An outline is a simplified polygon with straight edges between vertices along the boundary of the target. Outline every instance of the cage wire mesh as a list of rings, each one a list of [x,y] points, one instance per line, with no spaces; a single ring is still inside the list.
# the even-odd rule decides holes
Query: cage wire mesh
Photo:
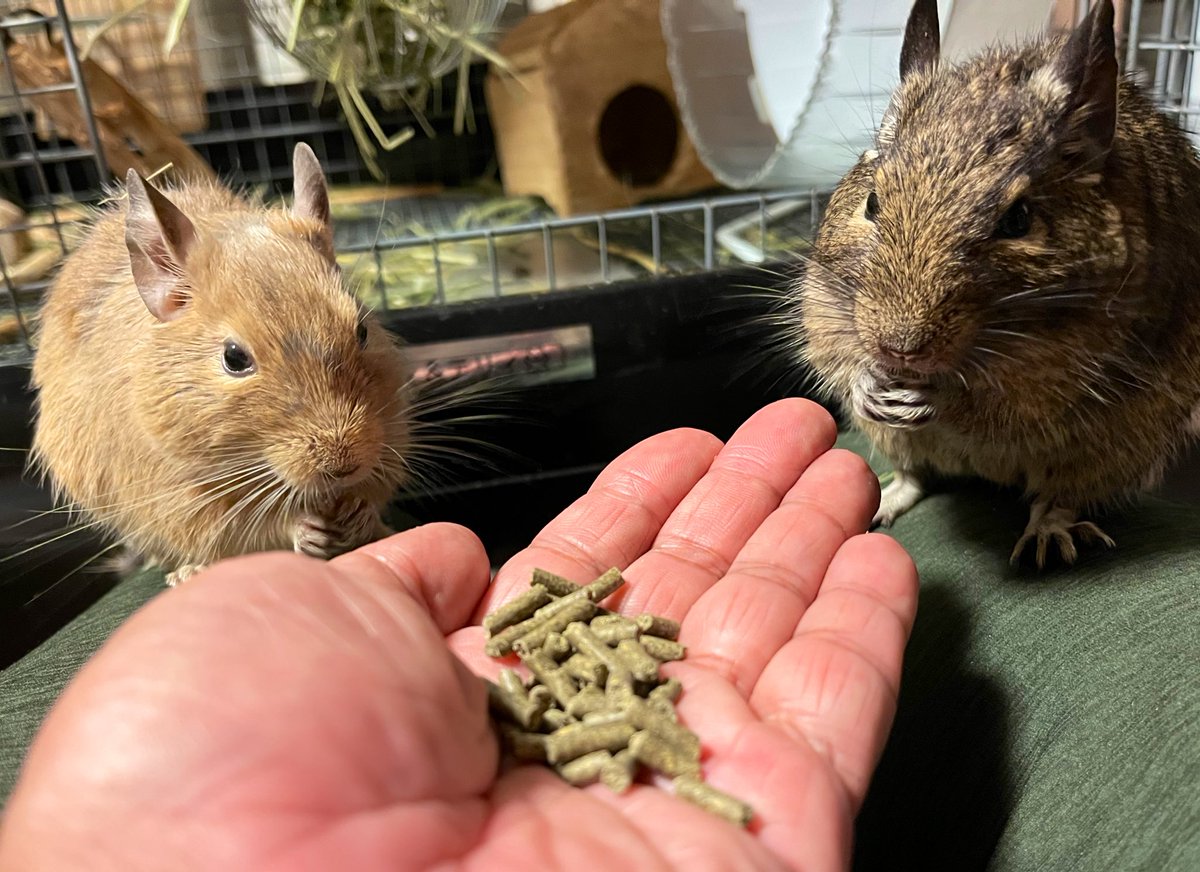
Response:
[[[309,71],[279,46],[287,35],[252,25],[245,0],[193,0],[175,51],[165,57],[161,48],[175,0],[0,0],[0,234],[0,363],[28,360],[37,305],[58,263],[72,244],[72,228],[83,214],[81,203],[96,202],[108,173],[103,150],[96,150],[98,113],[84,84],[83,64],[102,66],[179,133],[222,175],[240,183],[277,190],[290,184],[290,152],[298,140],[312,144],[334,183],[355,185],[373,182],[336,107],[316,101]],[[339,249],[365,301],[382,309],[450,304],[464,300],[557,290],[648,275],[667,276],[730,265],[787,259],[812,238],[823,199],[814,191],[770,191],[654,205],[591,216],[557,218],[539,203],[513,204],[503,222],[481,205],[487,199],[477,191],[414,197],[409,193],[337,222]],[[1125,68],[1137,71],[1162,106],[1200,139],[1200,0],[1127,0],[1117,6],[1123,20],[1121,54]],[[410,143],[399,149],[394,164],[401,182],[424,159],[442,177],[468,182],[482,174],[490,157],[486,114],[478,111],[476,137],[440,136],[422,152]],[[32,85],[22,73],[21,56],[33,48],[56,60],[48,80]],[[438,132],[450,132],[453,92],[435,93],[426,115]],[[404,43],[405,33],[380,27],[397,53],[428,50]],[[470,84],[477,111],[482,105],[482,66],[475,66]],[[1082,18],[1088,0],[1077,0],[1074,11]],[[68,105],[76,127],[61,123]],[[273,14],[269,0],[256,15]]]

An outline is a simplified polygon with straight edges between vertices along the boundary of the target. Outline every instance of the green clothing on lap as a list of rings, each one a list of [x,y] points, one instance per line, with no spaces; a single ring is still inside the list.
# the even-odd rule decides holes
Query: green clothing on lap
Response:
[[[1087,552],[1074,570],[1044,573],[1008,569],[1007,556],[1026,521],[1026,508],[1012,495],[974,484],[929,496],[890,531],[914,556],[922,575],[921,605],[907,655],[897,723],[858,823],[857,870],[1155,870],[1200,870],[1200,511],[1149,502],[1124,516],[1102,519],[1101,526],[1118,541],[1116,552]],[[0,675],[0,795],[8,795],[25,749],[49,706],[76,669],[131,612],[161,589],[161,576],[147,572],[118,586],[53,638]]]
[[[1150,500],[1124,515],[1099,519],[1099,525],[1118,543],[1115,551],[1083,549],[1080,563],[1070,570],[1010,569],[1007,557],[1026,524],[1029,509],[1013,493],[967,483],[927,497],[890,530],[915,559],[922,577],[918,614],[906,659],[896,723],[857,826],[856,870],[1018,870],[1036,872],[1123,870],[1200,870],[1200,510]]]

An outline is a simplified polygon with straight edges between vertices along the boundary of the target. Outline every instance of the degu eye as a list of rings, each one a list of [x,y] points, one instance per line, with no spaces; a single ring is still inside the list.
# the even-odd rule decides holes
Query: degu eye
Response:
[[[877,217],[879,208],[879,200],[876,192],[872,191],[867,195],[864,212],[864,216],[868,221],[875,222]]]
[[[368,329],[365,322],[359,322],[356,333],[357,341],[360,348],[365,348],[368,340]]]
[[[1028,202],[1024,197],[1014,203],[1004,214],[996,225],[995,234],[998,238],[1014,239],[1023,237],[1029,233],[1032,225],[1031,213]]]
[[[225,371],[230,375],[236,377],[242,377],[252,374],[255,370],[255,363],[249,352],[232,340],[226,340],[223,347],[222,356],[222,364]]]

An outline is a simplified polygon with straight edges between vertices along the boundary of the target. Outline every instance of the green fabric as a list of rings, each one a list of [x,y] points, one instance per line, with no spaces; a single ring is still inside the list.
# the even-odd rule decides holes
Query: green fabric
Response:
[[[121,623],[139,607],[165,588],[162,572],[148,571],[131,577],[118,584],[86,611],[77,617],[40,646],[0,673],[0,798],[6,798],[12,789],[25,753],[47,712],[69,680]]]
[[[1115,552],[1088,553],[1076,569],[1039,574],[1008,569],[1007,554],[1025,522],[1025,508],[1013,495],[971,484],[929,497],[896,524],[892,534],[909,549],[923,575],[920,608],[907,658],[896,725],[858,824],[856,868],[863,870],[1156,870],[1200,870],[1200,559],[1200,511],[1152,502],[1100,524],[1119,544]],[[119,585],[78,619],[0,675],[0,795],[7,795],[28,742],[67,679],[131,612],[161,590],[161,576],[147,572]],[[862,443],[849,437],[842,444],[858,449]]]
[[[1195,508],[1150,501],[1122,515],[1100,519],[1100,526],[1117,540],[1116,551],[1087,552],[1076,568],[1044,573],[1010,569],[1006,560],[1027,519],[1027,509],[1016,496],[978,483],[927,497],[889,531],[912,555],[922,576],[918,616],[906,657],[898,716],[857,827],[856,870],[1048,870],[1199,870],[1200,856],[1200,513]],[[860,439],[848,438],[842,444],[859,450]]]

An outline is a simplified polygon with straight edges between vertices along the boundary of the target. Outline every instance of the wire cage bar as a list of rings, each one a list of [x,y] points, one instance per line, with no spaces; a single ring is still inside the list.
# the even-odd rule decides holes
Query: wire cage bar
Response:
[[[81,202],[96,202],[108,173],[82,64],[96,62],[128,81],[214,168],[239,182],[278,190],[290,184],[289,152],[297,140],[312,143],[334,182],[359,184],[371,181],[337,112],[314,101],[314,84],[299,66],[252,27],[240,0],[192,0],[193,13],[170,60],[160,53],[172,0],[120,5],[114,0],[29,0],[33,12],[0,9],[0,197],[16,201],[0,211],[0,363],[26,361],[34,344],[33,318],[53,270],[27,268],[31,250],[45,264],[69,252]],[[823,191],[792,190],[754,192],[660,204],[563,219],[542,208],[517,224],[454,224],[455,208],[437,220],[406,223],[382,214],[339,231],[338,250],[360,280],[359,293],[371,304],[385,310],[405,306],[447,306],[460,302],[605,284],[648,275],[662,278],[732,265],[786,260],[810,241],[819,222]],[[1120,5],[1122,66],[1138,73],[1165,110],[1200,138],[1200,0],[1128,0]],[[425,160],[459,165],[463,182],[482,174],[489,161],[487,116],[479,110],[475,138],[442,136],[424,152]],[[31,42],[60,46],[65,63],[58,78],[31,86],[21,80],[12,54]],[[84,124],[75,140],[43,111],[49,100],[72,100]],[[445,130],[451,115],[447,99],[434,100],[429,119]],[[482,68],[474,69],[471,86],[480,110]],[[414,152],[407,145],[398,158],[412,163]],[[1088,0],[1077,0],[1075,15],[1085,14]],[[420,292],[409,289],[419,271]],[[113,13],[129,9],[114,23]]]

